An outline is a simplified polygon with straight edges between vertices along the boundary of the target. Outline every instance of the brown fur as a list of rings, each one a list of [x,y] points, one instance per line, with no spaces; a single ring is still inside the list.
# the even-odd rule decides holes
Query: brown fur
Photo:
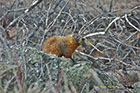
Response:
[[[47,53],[55,54],[59,57],[63,56],[67,58],[71,58],[72,60],[72,55],[77,48],[80,44],[79,42],[80,40],[80,36],[79,36],[76,34],[71,34],[73,35],[63,36],[55,36],[51,37],[43,42],[42,49],[42,51],[49,52]]]

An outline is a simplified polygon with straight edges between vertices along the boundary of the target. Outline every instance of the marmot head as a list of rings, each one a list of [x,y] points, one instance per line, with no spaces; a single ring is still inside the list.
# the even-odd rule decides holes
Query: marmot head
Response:
[[[81,35],[77,34],[73,34],[70,36],[72,36],[74,41],[81,44],[82,39],[83,40]]]

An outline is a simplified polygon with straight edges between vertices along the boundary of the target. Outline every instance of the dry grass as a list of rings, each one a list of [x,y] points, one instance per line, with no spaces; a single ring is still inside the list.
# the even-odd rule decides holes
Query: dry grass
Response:
[[[15,2],[10,2],[10,0],[0,0],[1,8],[3,12],[1,12],[4,16],[0,18],[0,89],[1,93],[5,93],[9,92],[14,93],[28,93],[26,92],[33,93],[54,93],[58,92],[65,93],[93,93],[98,91],[98,93],[102,93],[106,92],[111,93],[121,93],[125,91],[130,92],[135,92],[140,91],[138,87],[140,79],[140,12],[140,3],[136,0],[79,0],[45,0],[40,3],[32,8],[31,7],[33,3],[33,0],[12,0]],[[63,36],[75,33],[77,33],[82,36],[85,40],[83,45],[78,48],[73,55],[74,63],[71,59],[59,58],[55,55],[48,54],[41,51],[42,44],[44,40],[52,36],[59,35]],[[12,14],[21,14],[16,17],[13,15],[14,19],[11,23],[3,27],[2,20],[11,12],[15,12]],[[33,9],[27,12],[24,10],[30,9]],[[14,22],[16,23],[13,28],[11,24],[15,23]],[[7,24],[9,22],[6,20]]]

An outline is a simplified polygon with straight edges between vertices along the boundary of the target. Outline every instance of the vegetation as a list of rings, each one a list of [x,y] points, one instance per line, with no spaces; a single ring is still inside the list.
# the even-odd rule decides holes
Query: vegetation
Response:
[[[140,22],[140,4],[138,0],[71,0],[0,0],[0,93],[121,93],[125,92],[130,93],[138,93],[140,90]],[[43,42],[50,37],[55,36],[66,36],[70,34],[75,34],[75,33],[81,36],[84,41],[75,51],[72,56],[72,60],[63,56],[61,57],[41,51],[42,46]]]

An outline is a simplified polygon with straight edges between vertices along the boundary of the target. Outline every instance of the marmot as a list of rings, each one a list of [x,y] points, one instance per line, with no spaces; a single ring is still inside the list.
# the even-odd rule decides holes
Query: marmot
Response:
[[[81,39],[81,36],[77,34],[70,34],[72,35],[62,36],[53,36],[44,41],[42,47],[42,51],[44,51],[48,53],[55,54],[59,57],[63,56],[67,58],[71,58],[72,60],[72,55],[77,48],[77,47],[81,45],[80,43]]]

